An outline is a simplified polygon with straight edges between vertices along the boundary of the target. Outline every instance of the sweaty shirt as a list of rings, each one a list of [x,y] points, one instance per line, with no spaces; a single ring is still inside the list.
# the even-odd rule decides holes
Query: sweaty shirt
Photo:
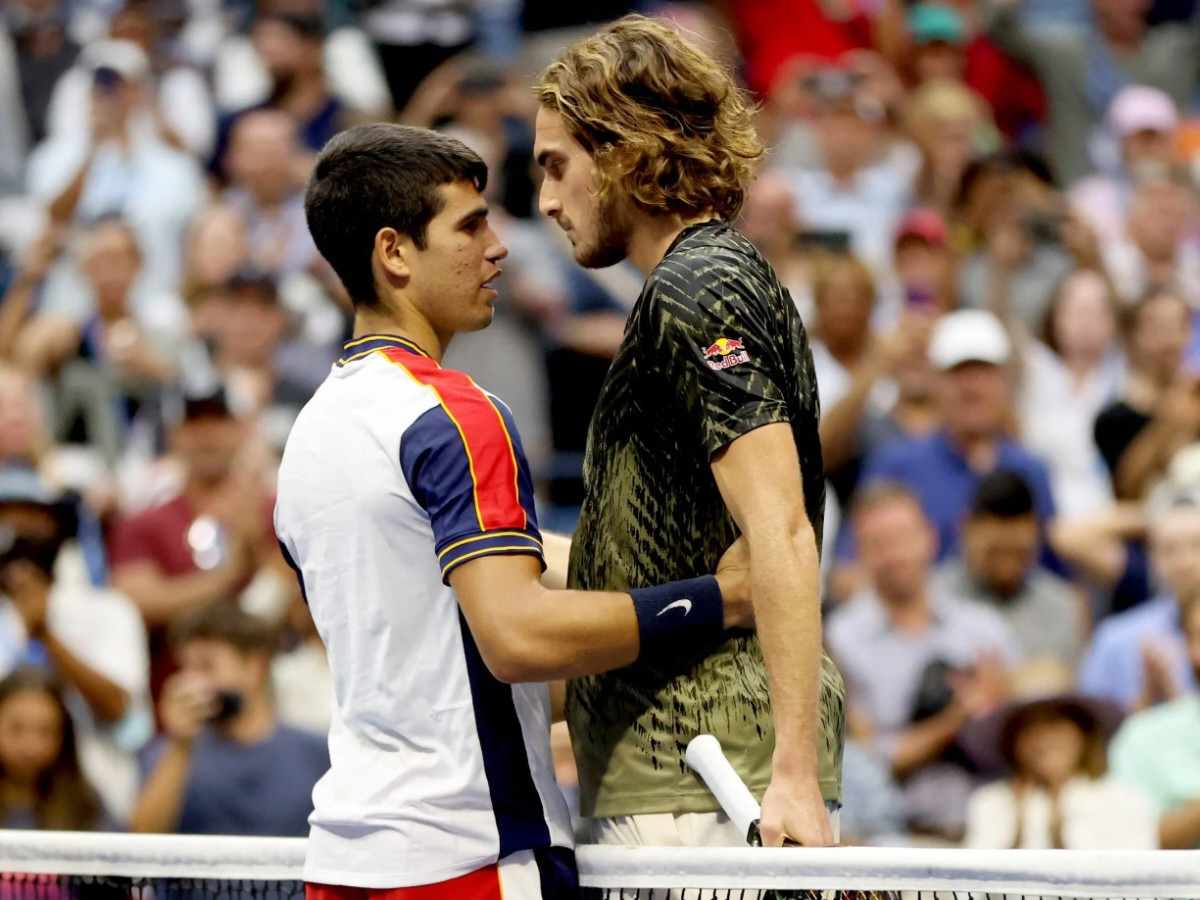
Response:
[[[793,302],[767,262],[741,234],[723,222],[710,222],[686,228],[651,274],[633,310],[622,343],[602,389],[591,426],[584,466],[586,497],[572,547],[569,585],[584,590],[628,590],[713,572],[722,553],[739,535],[710,471],[711,457],[743,434],[770,423],[790,422],[801,464],[806,511],[820,546],[824,499],[816,382],[808,341]],[[682,760],[688,741],[699,733],[713,733],[750,789],[760,795],[769,782],[774,739],[766,670],[757,636],[739,631],[708,657],[648,659],[609,673],[574,680],[569,684],[567,713],[580,779],[582,813],[589,816],[716,811],[718,803]],[[842,679],[827,656],[822,667],[819,740],[821,787],[826,800],[838,800],[844,724]]]

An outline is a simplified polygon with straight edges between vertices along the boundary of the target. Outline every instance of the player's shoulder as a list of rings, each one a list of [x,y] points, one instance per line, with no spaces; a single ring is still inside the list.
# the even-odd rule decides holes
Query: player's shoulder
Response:
[[[719,286],[742,290],[760,279],[766,287],[774,280],[770,266],[750,241],[733,226],[719,221],[693,226],[684,232],[647,279],[647,287],[651,292],[695,298]]]

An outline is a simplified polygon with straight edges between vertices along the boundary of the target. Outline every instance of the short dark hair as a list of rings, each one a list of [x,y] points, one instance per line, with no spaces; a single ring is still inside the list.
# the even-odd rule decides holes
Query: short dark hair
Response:
[[[277,645],[277,633],[273,626],[261,618],[243,611],[237,603],[232,601],[220,601],[192,611],[173,622],[170,631],[170,642],[175,648],[196,640],[210,640],[229,644],[244,654],[255,653],[272,653]]]
[[[981,480],[976,490],[970,509],[970,518],[988,518],[1017,519],[1033,515],[1035,511],[1034,497],[1028,483],[1020,474],[1003,470],[992,473]]]
[[[487,183],[487,167],[480,157],[459,140],[427,129],[378,122],[349,129],[331,138],[319,155],[306,190],[305,207],[308,226],[318,250],[335,270],[354,304],[369,307],[378,305],[371,262],[375,237],[381,228],[390,227],[409,237],[419,249],[425,249],[427,224],[441,211],[442,203],[437,187],[458,181],[469,181],[482,193]]]

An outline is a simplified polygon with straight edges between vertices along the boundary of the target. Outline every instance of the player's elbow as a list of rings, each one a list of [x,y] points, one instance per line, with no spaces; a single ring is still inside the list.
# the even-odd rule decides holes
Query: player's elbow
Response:
[[[519,625],[515,625],[495,630],[485,642],[479,642],[480,654],[487,668],[496,679],[507,684],[548,681],[556,677],[552,660],[547,659],[547,648],[537,646],[537,642],[521,630]]]

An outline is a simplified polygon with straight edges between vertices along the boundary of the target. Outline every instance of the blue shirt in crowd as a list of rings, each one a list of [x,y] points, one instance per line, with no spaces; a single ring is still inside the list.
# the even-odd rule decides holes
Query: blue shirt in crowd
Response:
[[[883,445],[866,459],[860,484],[864,486],[881,481],[898,482],[913,491],[938,535],[938,562],[957,552],[961,526],[972,502],[979,483],[989,472],[975,472],[945,432],[940,431],[928,436],[902,439]],[[1025,478],[1032,492],[1038,520],[1043,523],[1053,517],[1055,510],[1048,473],[1044,465],[1036,456],[1012,441],[1003,440],[999,443],[995,471],[1008,471]],[[849,528],[843,528],[838,548],[839,556],[845,558],[855,556]],[[1048,558],[1044,560],[1057,570],[1057,562]]]
[[[1186,641],[1182,628],[1178,603],[1172,596],[1162,596],[1100,622],[1081,666],[1079,681],[1081,689],[1087,694],[1112,700],[1129,710],[1134,707],[1144,688],[1143,645],[1155,645],[1167,656],[1174,681],[1180,689],[1189,690],[1195,686],[1195,678],[1188,656]]]
[[[194,741],[191,762],[177,833],[282,836],[307,836],[308,817],[312,810],[312,788],[330,767],[326,738],[280,724],[271,736],[258,744],[247,745],[227,738],[210,728],[202,732]],[[153,770],[167,746],[165,737],[153,744],[147,755],[146,776]]]

